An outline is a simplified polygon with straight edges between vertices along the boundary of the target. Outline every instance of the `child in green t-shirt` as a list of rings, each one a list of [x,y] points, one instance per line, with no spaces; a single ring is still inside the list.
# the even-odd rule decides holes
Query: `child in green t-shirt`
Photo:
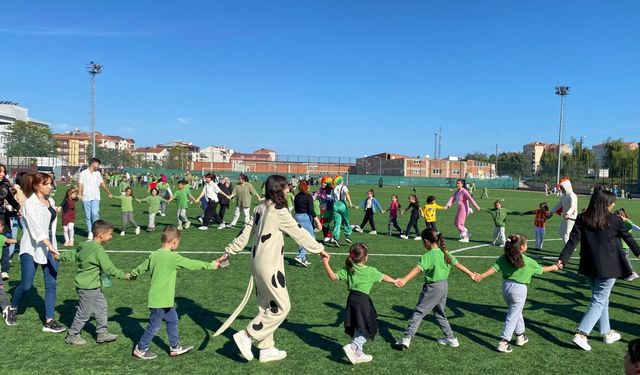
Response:
[[[2,272],[0,282],[0,310],[4,312],[5,309],[8,305],[8,300],[6,294],[4,290],[2,281],[10,279],[8,272]],[[17,239],[9,238],[3,235],[4,231],[4,223],[0,219],[0,250],[6,244],[17,244]],[[6,299],[7,303],[4,303]]]
[[[494,202],[494,208],[485,210],[482,210],[490,214],[493,220],[494,224],[494,230],[491,244],[495,246],[503,247],[505,245],[506,237],[506,227],[507,215],[519,215],[519,212],[513,211],[503,208],[501,199]]]
[[[112,199],[116,199],[121,201],[122,228],[120,233],[121,237],[125,235],[127,224],[131,224],[135,229],[135,233],[137,236],[140,232],[140,226],[136,222],[134,218],[133,211],[133,206],[132,204],[134,199],[133,195],[133,191],[131,187],[127,187],[124,191],[123,195],[117,196],[112,196]]]
[[[528,341],[525,333],[525,326],[523,316],[523,308],[526,301],[528,286],[533,275],[539,275],[545,272],[557,271],[558,267],[554,265],[542,267],[534,260],[523,254],[527,251],[527,237],[522,234],[512,234],[506,241],[504,252],[488,270],[481,274],[477,274],[474,279],[476,283],[497,272],[501,272],[504,280],[502,290],[504,299],[508,306],[507,316],[497,349],[499,352],[508,353],[512,352],[509,342],[516,333],[516,346],[524,346]]]
[[[356,243],[351,246],[345,267],[334,273],[330,266],[328,257],[322,259],[328,277],[333,281],[340,280],[346,281],[350,293],[347,300],[346,315],[344,324],[345,332],[353,338],[352,342],[342,347],[351,364],[370,362],[374,357],[363,352],[363,346],[367,340],[373,340],[377,332],[377,314],[369,295],[370,290],[375,283],[383,281],[395,284],[396,280],[372,267],[366,265],[368,258],[368,249],[363,243]]]
[[[155,218],[160,210],[161,203],[167,203],[168,201],[159,195],[159,190],[156,188],[152,188],[150,191],[150,195],[142,199],[135,199],[139,203],[148,203],[148,225],[146,231],[150,232],[155,230]]]
[[[636,231],[640,231],[640,227],[636,225],[629,219],[627,214],[624,208],[617,209],[615,212],[618,216],[622,218],[625,228],[630,232],[634,230]],[[629,247],[625,242],[621,240],[622,246],[622,250],[624,253],[627,260],[628,264],[632,271],[631,275],[624,280],[628,281],[632,281],[640,277],[637,272],[636,273],[629,259]]]
[[[192,195],[189,188],[186,185],[186,181],[180,180],[178,183],[178,188],[172,196],[168,201],[169,203],[175,199],[177,202],[177,213],[178,225],[177,229],[180,230],[189,228],[191,224],[187,217],[187,211],[189,200],[194,201],[192,202],[197,203],[196,199]]]
[[[151,272],[151,279],[148,297],[148,307],[150,311],[149,325],[135,347],[132,354],[137,357],[145,360],[157,358],[156,354],[148,350],[153,339],[160,329],[163,321],[167,324],[167,335],[170,342],[170,356],[177,356],[191,351],[194,346],[184,346],[180,343],[178,331],[178,315],[174,306],[175,288],[178,269],[197,270],[211,270],[219,268],[220,264],[217,260],[208,262],[186,258],[175,251],[179,248],[181,234],[175,226],[167,226],[161,234],[162,248],[152,252],[144,262],[130,272],[132,279],[147,272]]]
[[[402,338],[395,343],[396,347],[401,350],[409,348],[412,339],[415,335],[423,318],[433,310],[438,324],[445,336],[436,340],[440,344],[458,348],[459,342],[453,333],[445,313],[448,290],[448,278],[452,265],[466,274],[473,280],[474,274],[447,252],[443,234],[437,232],[435,228],[426,228],[421,234],[423,245],[427,250],[422,256],[418,264],[396,283],[397,287],[402,287],[409,281],[424,271],[425,281],[418,303]]]

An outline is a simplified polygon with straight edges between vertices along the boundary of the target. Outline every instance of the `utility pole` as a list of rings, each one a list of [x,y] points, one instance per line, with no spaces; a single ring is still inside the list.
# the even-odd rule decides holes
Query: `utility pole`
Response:
[[[103,66],[92,61],[87,65],[87,71],[92,77],[92,94],[91,113],[92,135],[92,157],[96,157],[96,75],[101,74]]]
[[[497,177],[498,175],[498,169],[497,171],[498,163],[498,144],[496,144],[495,153],[495,167],[494,165],[495,172],[495,176],[493,177]]]
[[[440,126],[438,134],[438,158],[439,160],[442,156],[441,155],[442,137],[442,129]]]
[[[557,179],[556,183],[559,184],[560,180],[561,170],[561,151],[563,131],[564,115],[564,111],[565,99],[571,89],[567,86],[562,86],[560,85],[555,87],[555,94],[560,96],[561,100],[560,107],[560,119],[559,132],[558,151],[557,174]]]

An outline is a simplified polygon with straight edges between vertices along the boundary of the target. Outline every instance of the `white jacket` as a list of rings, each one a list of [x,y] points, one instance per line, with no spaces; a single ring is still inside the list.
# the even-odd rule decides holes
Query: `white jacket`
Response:
[[[559,203],[553,208],[552,212],[556,212],[561,209],[562,209],[561,215],[563,219],[567,217],[571,219],[576,219],[578,212],[578,199],[577,195],[573,191],[572,186],[570,180],[563,180],[560,184],[564,189],[565,193],[562,197]]]
[[[22,209],[22,214],[21,223],[24,229],[20,244],[20,255],[25,254],[31,255],[36,263],[41,264],[47,264],[48,247],[41,241],[48,239],[57,250],[56,235],[57,215],[53,222],[51,234],[49,236],[49,229],[51,218],[51,214],[48,208],[40,202],[36,193],[33,193],[26,201]],[[55,209],[55,204],[53,199],[49,198],[50,206]]]

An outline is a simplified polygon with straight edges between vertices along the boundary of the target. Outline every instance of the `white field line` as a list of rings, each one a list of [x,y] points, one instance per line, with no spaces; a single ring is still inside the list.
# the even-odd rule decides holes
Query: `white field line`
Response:
[[[485,247],[494,246],[489,243],[485,243],[487,244],[481,244],[468,247],[455,250],[448,252],[452,254],[453,254],[468,250]],[[560,238],[556,238],[552,239],[546,239],[544,240],[545,242],[550,241],[558,241],[563,240]],[[535,242],[535,240],[528,240],[528,242]]]

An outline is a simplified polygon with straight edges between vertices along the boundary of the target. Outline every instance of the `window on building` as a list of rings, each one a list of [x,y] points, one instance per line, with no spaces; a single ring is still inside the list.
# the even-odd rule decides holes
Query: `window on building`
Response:
[[[419,160],[413,160],[413,164],[420,164],[421,161]]]
[[[432,170],[432,174],[441,174],[441,169],[439,168],[433,168]]]
[[[460,170],[458,169],[453,169],[452,172],[453,175],[460,175]]]

